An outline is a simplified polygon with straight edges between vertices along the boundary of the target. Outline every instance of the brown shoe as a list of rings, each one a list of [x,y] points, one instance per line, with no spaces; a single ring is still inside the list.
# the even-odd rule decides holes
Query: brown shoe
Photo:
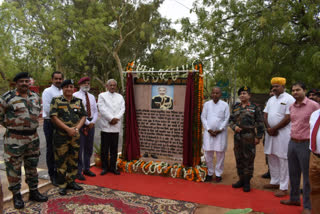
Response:
[[[303,209],[302,213],[300,214],[311,214],[311,210],[307,209]]]
[[[276,197],[283,197],[287,195],[288,195],[288,191],[286,190],[276,190],[274,194]]]
[[[285,205],[296,206],[301,206],[301,205],[300,201],[295,201],[285,200],[281,200],[280,203]]]
[[[274,184],[267,184],[262,187],[265,189],[279,189],[280,185]]]

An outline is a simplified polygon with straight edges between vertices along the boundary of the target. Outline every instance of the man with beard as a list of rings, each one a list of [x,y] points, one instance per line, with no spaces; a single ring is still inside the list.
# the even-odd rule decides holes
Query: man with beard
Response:
[[[222,181],[222,175],[224,167],[225,152],[227,148],[227,127],[230,114],[228,104],[220,99],[222,95],[220,87],[213,87],[211,95],[212,100],[208,101],[204,104],[203,110],[201,116],[201,120],[204,128],[203,145],[204,154],[206,162],[208,169],[208,174],[205,181],[211,181],[214,173],[216,176],[214,182],[218,183]],[[214,171],[213,161],[214,153],[216,153],[216,165]]]
[[[288,194],[287,190],[288,190],[289,177],[288,168],[288,158],[287,154],[288,150],[288,146],[290,139],[290,113],[289,109],[290,105],[294,103],[295,99],[289,94],[285,92],[286,79],[281,77],[275,77],[270,81],[273,88],[274,96],[269,99],[266,106],[264,110],[264,120],[266,128],[265,139],[265,144],[264,151],[268,156],[268,160],[271,178],[270,184],[264,185],[264,188],[269,189],[277,189],[274,195],[277,197],[282,197]]]
[[[84,124],[87,115],[81,99],[77,98],[73,96],[74,88],[73,80],[64,80],[61,85],[63,91],[63,95],[58,97],[53,98],[50,108],[50,116],[56,128],[53,138],[55,159],[57,170],[57,182],[59,186],[59,195],[67,195],[67,189],[72,189],[77,191],[84,189],[75,182],[75,180],[78,170],[78,157],[80,144],[79,140],[80,140],[79,130]]]
[[[50,105],[53,98],[61,95],[62,93],[61,87],[60,87],[63,80],[63,75],[60,71],[56,71],[52,73],[51,77],[52,85],[48,88],[45,89],[42,94],[43,111],[43,115],[42,115],[44,119],[43,128],[46,140],[46,160],[48,171],[49,176],[51,181],[54,186],[56,186],[56,170],[54,158],[53,147],[53,134],[54,128],[50,118],[49,111],[50,113]]]
[[[80,148],[79,153],[78,170],[77,179],[81,180],[85,180],[85,178],[82,174],[93,177],[96,176],[90,169],[90,159],[93,152],[93,145],[95,129],[95,123],[98,117],[98,113],[96,101],[94,96],[89,93],[90,87],[90,77],[82,77],[78,82],[80,89],[79,91],[74,93],[73,96],[77,97],[77,98],[81,99],[87,113],[87,117],[84,126],[80,130]]]
[[[319,104],[309,99],[305,96],[306,88],[303,83],[295,83],[292,87],[292,95],[296,100],[290,107],[291,133],[291,139],[289,143],[288,150],[288,164],[289,168],[290,188],[290,200],[281,200],[280,203],[287,205],[293,205],[300,206],[300,186],[301,172],[303,176],[303,205],[304,209],[302,213],[306,214],[311,212],[310,193],[309,172],[309,168],[310,152],[309,147],[310,129],[309,122],[311,114],[319,108]]]
[[[39,137],[37,133],[37,127],[39,126],[38,119],[41,108],[39,95],[29,90],[30,82],[30,75],[26,72],[21,72],[15,76],[14,80],[16,83],[16,89],[7,92],[0,98],[0,124],[4,126],[6,130],[4,137],[4,158],[9,186],[8,189],[13,193],[13,204],[16,209],[20,209],[24,207],[24,202],[20,193],[21,185],[21,170],[22,162],[24,162],[24,166],[26,178],[26,182],[29,187],[29,201],[45,202],[49,199],[38,192],[38,176],[37,169],[40,153],[39,143],[40,145]]]

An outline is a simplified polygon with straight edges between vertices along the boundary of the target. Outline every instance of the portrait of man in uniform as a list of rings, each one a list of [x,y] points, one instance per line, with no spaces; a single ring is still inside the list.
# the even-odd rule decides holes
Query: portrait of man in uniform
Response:
[[[151,108],[154,109],[160,109],[164,110],[173,109],[173,98],[174,86],[161,86],[154,85],[156,86],[152,86],[152,95]]]

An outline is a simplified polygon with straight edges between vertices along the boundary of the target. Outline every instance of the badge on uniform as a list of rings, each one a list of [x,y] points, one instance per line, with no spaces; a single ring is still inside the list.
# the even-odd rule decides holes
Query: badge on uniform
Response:
[[[279,103],[282,105],[286,105],[286,103],[281,103],[283,102]]]

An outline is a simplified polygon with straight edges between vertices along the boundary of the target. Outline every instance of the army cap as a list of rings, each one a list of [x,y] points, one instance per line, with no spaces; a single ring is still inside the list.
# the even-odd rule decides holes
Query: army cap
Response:
[[[14,77],[13,81],[16,82],[20,79],[25,78],[30,79],[31,77],[28,72],[21,72],[19,73]]]
[[[74,85],[74,81],[71,79],[66,79],[68,80],[64,80],[61,84],[61,88],[63,88],[65,86],[70,85]]]
[[[238,97],[242,91],[247,91],[247,93],[250,93],[251,89],[250,91],[250,87],[245,86],[241,87],[238,91]]]
[[[85,77],[81,78],[78,82],[78,86],[79,85],[87,81],[90,81],[90,77]]]

